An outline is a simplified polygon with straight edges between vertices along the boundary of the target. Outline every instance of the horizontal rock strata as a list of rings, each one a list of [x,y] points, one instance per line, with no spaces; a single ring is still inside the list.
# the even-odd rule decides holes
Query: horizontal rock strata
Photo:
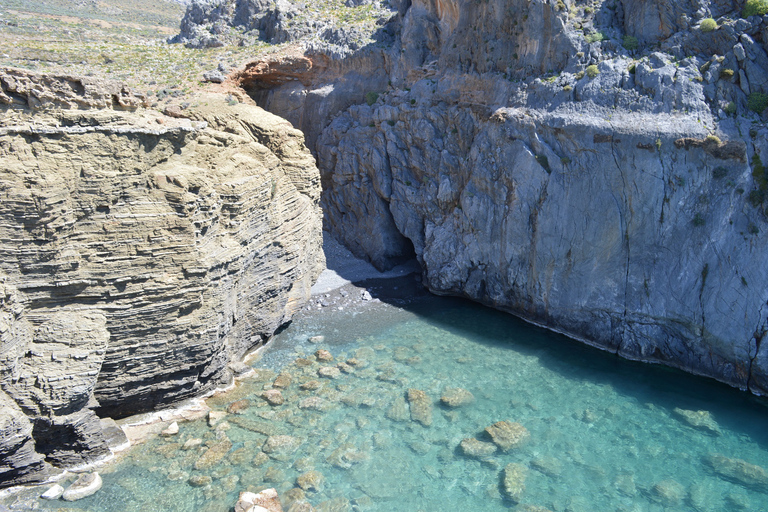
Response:
[[[80,105],[81,110],[29,110],[33,99],[16,86],[18,98],[3,115],[0,139],[0,297],[0,398],[4,403],[0,417],[0,481],[4,486],[37,478],[48,463],[65,466],[89,463],[110,452],[96,413],[118,417],[158,408],[204,392],[232,379],[227,365],[267,339],[308,298],[310,286],[322,268],[319,174],[299,132],[282,120],[251,105],[228,105],[224,98],[210,95],[200,107],[184,112],[185,118],[170,118],[151,111],[104,108],[87,97],[103,97],[107,92],[49,91],[62,99],[53,106]],[[65,82],[9,69],[1,80],[40,84]]]

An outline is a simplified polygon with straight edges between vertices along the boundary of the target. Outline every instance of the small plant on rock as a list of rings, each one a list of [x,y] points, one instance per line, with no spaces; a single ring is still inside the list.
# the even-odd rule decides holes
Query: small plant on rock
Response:
[[[591,44],[592,43],[602,41],[605,39],[605,35],[601,32],[596,32],[594,33],[585,35],[585,40],[586,38],[587,43]]]
[[[633,51],[639,49],[639,41],[637,37],[627,35],[623,39],[622,46],[629,51]]]
[[[768,95],[758,92],[752,92],[747,98],[747,105],[749,109],[759,114],[763,112],[768,106]]]
[[[735,115],[737,111],[737,107],[735,103],[731,102],[724,108],[724,112],[728,115]]]
[[[705,139],[705,143],[719,145],[721,144],[721,139],[715,135],[713,134],[709,134]]]
[[[714,19],[710,18],[706,18],[700,22],[700,30],[705,33],[711,32],[717,29],[718,27],[717,23]]]
[[[587,76],[591,79],[595,78],[600,72],[597,66],[595,65],[589,65],[585,70]]]
[[[720,78],[729,80],[733,78],[734,74],[733,70],[729,68],[724,68],[720,70]]]
[[[365,100],[367,104],[367,105],[372,106],[378,100],[379,94],[375,92],[371,91],[369,91],[365,96]]]
[[[747,18],[751,16],[762,16],[768,13],[768,0],[747,0],[744,8],[742,12],[742,17]]]

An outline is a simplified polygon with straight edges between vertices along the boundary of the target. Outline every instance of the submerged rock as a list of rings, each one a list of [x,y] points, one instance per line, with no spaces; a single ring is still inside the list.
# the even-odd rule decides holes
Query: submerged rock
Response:
[[[289,387],[292,381],[292,376],[287,373],[280,373],[273,383],[273,387],[284,389]]]
[[[515,503],[519,503],[524,492],[525,488],[526,468],[518,463],[511,463],[507,465],[503,471],[503,488],[505,496]]]
[[[651,496],[654,500],[667,507],[675,506],[679,505],[686,495],[686,491],[683,485],[676,481],[671,479],[669,479],[656,483],[651,490]]]
[[[555,478],[561,475],[563,468],[562,463],[557,459],[553,457],[544,457],[531,460],[530,464],[531,468],[551,477]]]
[[[321,367],[318,371],[318,376],[325,378],[332,379],[338,379],[341,375],[341,371],[336,367]]]
[[[66,501],[75,501],[95,494],[102,486],[102,480],[100,476],[97,472],[81,474],[77,480],[73,483],[62,493],[61,498]]]
[[[251,406],[251,402],[247,399],[242,399],[231,403],[227,408],[227,412],[230,414],[241,414],[247,410]]]
[[[227,413],[223,411],[215,411],[211,410],[208,414],[207,422],[210,427],[214,427],[222,420],[227,416]]]
[[[300,385],[300,389],[309,391],[313,391],[318,389],[322,387],[322,383],[320,381],[312,379]]]
[[[721,435],[721,430],[709,411],[702,410],[696,411],[690,410],[686,410],[679,408],[674,408],[673,413],[691,427],[698,429],[713,435]]]
[[[220,463],[232,447],[231,441],[226,436],[224,438],[213,443],[195,463],[194,467],[198,470],[202,470],[209,469]]]
[[[283,512],[283,510],[276,489],[270,488],[257,493],[249,492],[241,492],[237,501],[234,507],[235,512]]]
[[[405,400],[403,396],[398,396],[393,402],[389,408],[386,413],[386,417],[391,420],[396,421],[405,421],[409,418],[409,414],[408,405]]]
[[[367,454],[358,449],[357,447],[349,443],[345,443],[331,453],[326,460],[329,464],[342,469],[350,469],[353,465],[361,462],[367,459]]]
[[[174,421],[174,422],[170,424],[167,428],[161,431],[161,436],[167,436],[165,437],[173,436],[177,435],[179,432],[179,427],[178,423]]]
[[[320,397],[309,397],[300,401],[299,406],[300,409],[308,410],[323,411],[327,410],[331,406],[324,398]]]
[[[298,486],[305,491],[318,492],[322,491],[325,480],[324,476],[319,471],[311,470],[299,476],[296,481]]]
[[[324,349],[320,349],[315,352],[315,356],[318,362],[330,362],[334,360],[333,356],[329,351]]]
[[[271,457],[278,460],[288,460],[293,453],[297,450],[302,443],[301,439],[297,437],[286,435],[275,435],[267,438],[262,448],[263,452],[267,454]]]
[[[531,438],[527,429],[520,424],[507,421],[499,421],[485,429],[495,444],[503,451],[508,451],[521,445]]]
[[[299,500],[292,503],[289,508],[287,512],[315,512],[316,509],[307,501],[303,500]]]
[[[192,475],[188,480],[189,484],[194,487],[203,487],[212,484],[212,478],[207,475]]]
[[[768,472],[763,467],[752,464],[740,459],[731,458],[718,454],[710,454],[704,458],[704,463],[718,475],[725,479],[749,488],[752,488],[761,492],[768,492]]]
[[[473,438],[468,438],[461,441],[460,448],[463,454],[469,457],[478,458],[486,458],[497,452],[497,446],[492,443],[483,442]]]
[[[412,388],[407,391],[407,397],[410,408],[411,419],[425,426],[431,426],[433,420],[432,409],[432,401],[424,391]]]
[[[461,388],[446,388],[441,397],[441,403],[452,408],[468,405],[474,402],[474,396],[468,390]]]
[[[263,392],[261,396],[269,405],[276,406],[284,404],[284,397],[279,389],[271,389]]]

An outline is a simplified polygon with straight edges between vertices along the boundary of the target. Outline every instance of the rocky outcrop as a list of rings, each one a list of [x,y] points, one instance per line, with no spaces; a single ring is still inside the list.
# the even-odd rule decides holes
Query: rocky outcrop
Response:
[[[254,94],[262,104],[306,131],[322,172],[325,225],[356,254],[385,269],[415,253],[424,270],[424,284],[435,293],[466,296],[630,358],[673,365],[761,394],[768,393],[768,351],[761,343],[768,326],[768,271],[754,263],[765,260],[767,174],[763,163],[768,137],[761,100],[768,91],[766,32],[768,17],[740,18],[737,3],[717,0],[699,3],[624,1],[585,6],[566,0],[549,2],[436,0],[416,0],[401,10],[397,37],[391,45],[354,53],[328,69],[343,70],[346,62],[381,62],[389,82],[359,80],[357,70],[347,69],[334,79],[343,85],[348,76],[358,85],[357,95],[338,95],[320,74],[265,88]],[[321,87],[334,108],[319,113],[305,100]],[[700,29],[702,19],[716,17],[715,30]]]
[[[223,97],[211,96],[176,119],[145,110],[123,111],[123,106],[61,97],[54,110],[30,111],[33,95],[16,86],[13,106],[5,111],[0,128],[0,152],[4,164],[0,176],[0,278],[0,358],[0,397],[4,402],[0,431],[0,482],[6,485],[37,479],[49,465],[66,466],[88,464],[110,452],[97,414],[119,417],[168,405],[231,381],[228,365],[265,340],[302,305],[322,265],[319,175],[300,133],[286,122],[251,105],[229,105]],[[0,82],[31,83],[72,83],[70,79],[43,77],[10,69]],[[60,96],[56,89],[40,94],[35,86],[34,97]],[[109,97],[86,88],[85,97]],[[76,104],[80,109],[60,110]]]

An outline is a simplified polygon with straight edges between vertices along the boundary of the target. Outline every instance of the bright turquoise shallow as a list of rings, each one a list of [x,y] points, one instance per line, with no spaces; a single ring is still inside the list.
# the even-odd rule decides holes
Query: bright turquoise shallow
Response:
[[[422,511],[498,511],[517,506],[504,495],[503,470],[510,462],[525,466],[524,490],[517,510],[588,511],[678,511],[768,510],[768,462],[768,415],[765,407],[748,396],[712,382],[665,369],[628,362],[530,326],[507,315],[458,300],[432,297],[397,306],[372,303],[355,312],[326,310],[320,315],[298,319],[279,335],[255,366],[269,370],[209,404],[222,411],[232,402],[247,396],[253,405],[241,414],[226,417],[230,429],[217,432],[203,421],[181,424],[181,433],[173,439],[157,439],[136,448],[103,473],[105,487],[96,495],[73,504],[43,502],[42,508],[67,507],[93,511],[230,511],[240,490],[274,487],[286,497],[299,475],[313,468],[325,478],[322,492],[306,492],[306,499],[319,510]],[[464,438],[486,439],[482,430],[501,419],[521,423],[530,433],[530,440],[522,447],[481,460],[465,457],[457,447]],[[333,380],[316,377],[320,364],[299,368],[294,362],[298,356],[311,356],[319,348],[328,348],[338,362],[355,357],[367,366]],[[278,461],[258,455],[266,436],[241,427],[255,421],[302,441],[297,451]],[[433,425],[426,427],[389,409],[395,401],[401,402],[410,387],[424,391],[433,403]],[[180,444],[195,437],[214,444],[217,438],[233,442],[222,462],[210,468],[193,469],[205,446],[182,451]],[[292,375],[292,383],[283,393],[287,403],[272,408],[259,397],[281,370]],[[444,388],[463,387],[475,396],[474,403],[452,410],[439,405]],[[309,396],[322,396],[330,408],[326,412],[298,408],[299,402]],[[325,385],[318,391],[301,391],[298,385],[314,378]],[[191,476],[211,477],[211,485],[195,488],[187,482]],[[706,423],[694,429],[683,417],[685,413]],[[327,337],[319,346],[307,341],[314,334]]]

